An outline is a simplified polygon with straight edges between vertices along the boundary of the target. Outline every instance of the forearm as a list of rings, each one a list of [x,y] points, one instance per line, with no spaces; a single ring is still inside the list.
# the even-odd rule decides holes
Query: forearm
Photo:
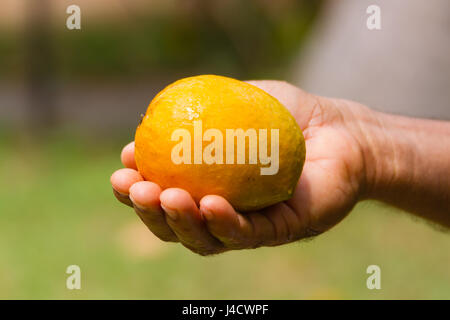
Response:
[[[411,118],[392,115],[371,111],[372,113],[367,136],[366,147],[363,148],[367,186],[365,192],[366,197],[383,201],[450,228],[450,122],[428,120]]]

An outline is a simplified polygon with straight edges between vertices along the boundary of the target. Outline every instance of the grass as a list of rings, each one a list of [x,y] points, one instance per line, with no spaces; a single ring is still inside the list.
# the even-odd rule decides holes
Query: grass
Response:
[[[312,299],[316,298],[369,299],[450,299],[450,239],[447,233],[439,231],[425,223],[384,205],[372,202],[360,203],[343,222],[327,233],[307,242],[300,242],[280,247],[232,252],[212,257],[196,256],[179,245],[160,242],[149,233],[131,210],[113,199],[109,182],[110,173],[121,165],[119,160],[120,144],[110,140],[125,142],[120,139],[95,139],[59,133],[39,141],[34,140],[26,142],[2,133],[0,147],[0,298],[5,299],[268,299]],[[73,264],[80,265],[82,274],[82,290],[66,290],[66,268]],[[381,266],[381,290],[367,290],[366,285],[366,267],[372,264]]]

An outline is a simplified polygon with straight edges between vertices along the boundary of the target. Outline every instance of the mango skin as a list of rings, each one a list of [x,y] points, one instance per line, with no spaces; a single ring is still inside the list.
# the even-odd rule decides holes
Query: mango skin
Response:
[[[305,161],[305,143],[303,135],[296,121],[285,107],[276,99],[264,91],[250,84],[230,78],[213,75],[203,75],[181,79],[171,84],[161,91],[151,102],[146,113],[136,131],[135,140],[135,156],[137,167],[144,179],[159,184],[162,189],[175,187],[184,189],[189,192],[197,204],[205,195],[220,195],[229,201],[235,209],[241,212],[255,211],[288,199],[292,197]],[[223,133],[224,157],[225,162],[225,130],[241,128],[245,130],[250,128],[259,129],[279,129],[279,169],[276,175],[260,175],[261,164],[248,164],[248,158],[244,164],[174,164],[171,158],[172,148],[179,142],[170,140],[174,129],[186,128],[194,140],[193,120],[202,120],[203,133],[210,128],[218,129]],[[210,143],[203,141],[203,149]],[[246,153],[248,157],[248,141]],[[192,154],[194,149],[192,140]],[[268,149],[270,155],[270,142]]]

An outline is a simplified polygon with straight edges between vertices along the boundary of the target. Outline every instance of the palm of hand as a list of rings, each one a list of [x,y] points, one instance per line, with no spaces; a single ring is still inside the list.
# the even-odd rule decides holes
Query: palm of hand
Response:
[[[275,81],[258,81],[253,83],[275,97],[286,106],[296,119],[305,136],[306,148],[306,160],[302,174],[293,197],[289,200],[259,211],[242,215],[236,212],[224,198],[214,195],[203,197],[199,208],[187,191],[173,188],[162,191],[155,183],[144,181],[136,170],[134,159],[134,146],[131,144],[125,147],[122,153],[122,161],[127,168],[116,171],[111,178],[116,197],[122,202],[134,207],[138,215],[154,234],[165,241],[178,241],[191,250],[202,255],[224,252],[228,250],[278,245],[319,234],[339,222],[350,210],[357,201],[361,182],[363,162],[357,141],[352,134],[348,124],[352,119],[351,109],[346,102],[338,102],[310,95],[287,83]]]

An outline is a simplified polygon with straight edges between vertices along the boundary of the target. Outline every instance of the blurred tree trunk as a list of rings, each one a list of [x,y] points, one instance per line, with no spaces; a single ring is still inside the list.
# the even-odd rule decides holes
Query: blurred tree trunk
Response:
[[[25,38],[25,77],[28,102],[27,119],[27,124],[33,132],[47,129],[55,125],[56,119],[55,92],[53,75],[54,69],[54,54],[52,46],[51,21],[51,5],[50,0],[32,0],[27,2],[26,11],[25,28],[24,32]]]

